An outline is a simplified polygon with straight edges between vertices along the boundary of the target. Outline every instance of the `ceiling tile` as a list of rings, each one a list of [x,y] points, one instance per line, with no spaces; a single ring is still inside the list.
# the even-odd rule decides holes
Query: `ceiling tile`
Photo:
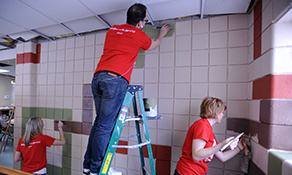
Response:
[[[204,14],[224,14],[241,13],[246,13],[250,3],[250,0],[217,0],[215,1],[205,1],[205,5]]]
[[[101,15],[102,18],[108,22],[111,26],[116,25],[125,24],[126,22],[126,16],[127,10],[120,10],[122,11],[117,11],[112,13],[104,14],[106,15]]]
[[[42,14],[28,6],[20,1],[14,0],[10,1],[2,1],[0,9],[0,16],[5,19],[21,26],[28,29],[32,29],[45,26],[54,24],[54,21],[46,17]]]
[[[54,36],[68,34],[73,32],[64,27],[60,25],[51,25],[53,26],[42,27],[44,28],[40,28],[34,29],[37,31],[41,33],[51,37]]]
[[[35,33],[30,31],[23,31],[25,32],[16,33],[9,35],[11,38],[16,39],[20,37],[24,39],[25,40],[29,40],[39,35]]]
[[[66,26],[73,30],[77,33],[80,33],[92,31],[102,29],[104,29],[108,27],[100,21],[97,17],[93,16],[93,17],[86,18],[69,22],[64,23]]]
[[[23,2],[36,9],[46,16],[59,23],[70,21],[87,17],[92,16],[93,14],[90,10],[83,5],[80,1],[76,0],[42,0],[24,0]],[[95,3],[101,5],[101,2],[94,1],[97,2]]]
[[[1,18],[0,19],[0,24],[1,28],[0,29],[0,33],[5,33],[7,36],[7,34],[10,35],[8,34],[19,32],[25,30],[24,28],[10,22]]]

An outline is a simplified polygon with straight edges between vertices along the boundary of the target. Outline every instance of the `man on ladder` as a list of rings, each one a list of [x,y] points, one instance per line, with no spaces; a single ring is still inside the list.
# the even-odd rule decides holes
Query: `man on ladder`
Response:
[[[92,83],[92,90],[96,112],[96,116],[89,138],[86,152],[84,156],[83,169],[84,174],[89,174],[96,175],[99,173],[106,151],[117,117],[125,96],[132,71],[134,66],[140,49],[149,50],[157,48],[160,44],[163,38],[170,29],[170,25],[164,25],[160,30],[160,34],[156,39],[152,40],[141,30],[147,21],[147,10],[145,6],[141,4],[134,4],[127,10],[127,24],[113,26],[107,31],[103,53],[95,71]]]

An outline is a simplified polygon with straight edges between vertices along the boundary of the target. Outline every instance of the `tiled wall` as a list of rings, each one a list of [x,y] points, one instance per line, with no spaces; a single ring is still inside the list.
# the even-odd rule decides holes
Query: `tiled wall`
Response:
[[[199,118],[199,106],[202,99],[206,96],[213,96],[221,98],[226,102],[228,107],[226,115],[221,124],[214,126],[214,132],[219,142],[236,132],[246,131],[248,133],[254,133],[252,142],[253,160],[251,164],[254,174],[263,174],[267,172],[268,158],[268,148],[265,143],[259,141],[259,131],[255,131],[261,121],[267,120],[263,115],[264,105],[268,105],[274,101],[262,102],[260,98],[253,98],[256,82],[260,78],[270,74],[272,69],[271,57],[272,53],[268,41],[273,36],[268,34],[271,21],[267,20],[271,8],[268,1],[263,1],[262,6],[256,8],[263,9],[262,17],[263,25],[258,24],[255,19],[256,13],[245,15],[231,15],[199,20],[176,22],[174,34],[164,38],[160,47],[152,51],[146,51],[144,68],[134,68],[130,83],[144,85],[144,98],[158,98],[158,114],[163,116],[162,120],[148,122],[151,140],[156,161],[157,174],[171,174],[174,170],[181,153],[181,149],[189,126]],[[20,59],[22,54],[29,52],[39,55],[39,62],[32,58],[17,64],[15,93],[16,107],[15,136],[19,139],[22,134],[24,109],[30,109],[35,108],[37,112],[41,109],[58,111],[60,115],[64,115],[64,111],[71,110],[71,116],[67,121],[70,128],[66,128],[67,146],[50,148],[48,158],[49,170],[59,174],[66,174],[70,169],[72,175],[79,174],[82,170],[82,163],[88,137],[88,128],[95,115],[94,107],[92,103],[89,89],[94,70],[102,53],[105,33],[99,33],[91,35],[43,43],[38,47],[32,43],[19,44],[16,49]],[[139,174],[140,167],[138,150],[119,151],[115,156],[113,164],[114,168],[128,175],[134,175]],[[240,154],[233,159],[223,164],[216,159],[209,163],[209,174],[240,174]],[[58,132],[54,131],[53,118],[44,117],[45,125],[45,134],[58,137]],[[133,123],[126,123],[122,135],[130,135],[135,133],[135,127]],[[258,38],[253,35],[258,30],[257,25],[261,26],[261,43],[256,43]],[[135,139],[124,140],[121,144],[137,144]],[[20,169],[20,163],[13,165]],[[259,53],[254,53],[254,49],[258,52],[259,47],[261,48]],[[15,147],[18,140],[16,138]],[[86,132],[83,128],[87,128]]]

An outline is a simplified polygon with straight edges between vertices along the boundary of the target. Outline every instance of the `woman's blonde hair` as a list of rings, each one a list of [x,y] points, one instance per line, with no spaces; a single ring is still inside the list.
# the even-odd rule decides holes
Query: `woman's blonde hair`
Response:
[[[42,134],[43,126],[43,122],[41,118],[39,117],[32,117],[28,119],[26,123],[26,127],[25,132],[23,137],[23,141],[26,146],[30,146],[29,145],[31,141],[33,136],[37,134],[38,135],[42,135],[43,133]]]
[[[217,118],[218,115],[221,115],[219,114],[227,109],[227,107],[223,101],[221,99],[212,97],[205,97],[202,102],[200,106],[200,117],[203,118]]]

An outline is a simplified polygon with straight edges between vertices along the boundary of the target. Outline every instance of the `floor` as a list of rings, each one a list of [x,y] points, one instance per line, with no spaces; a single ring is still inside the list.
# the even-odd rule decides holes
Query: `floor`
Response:
[[[0,165],[11,168],[13,168],[13,142],[10,140],[9,140],[5,149],[5,152],[4,149],[4,144],[2,150],[2,151],[0,155]],[[0,143],[0,147],[1,149],[2,142],[1,140]]]

